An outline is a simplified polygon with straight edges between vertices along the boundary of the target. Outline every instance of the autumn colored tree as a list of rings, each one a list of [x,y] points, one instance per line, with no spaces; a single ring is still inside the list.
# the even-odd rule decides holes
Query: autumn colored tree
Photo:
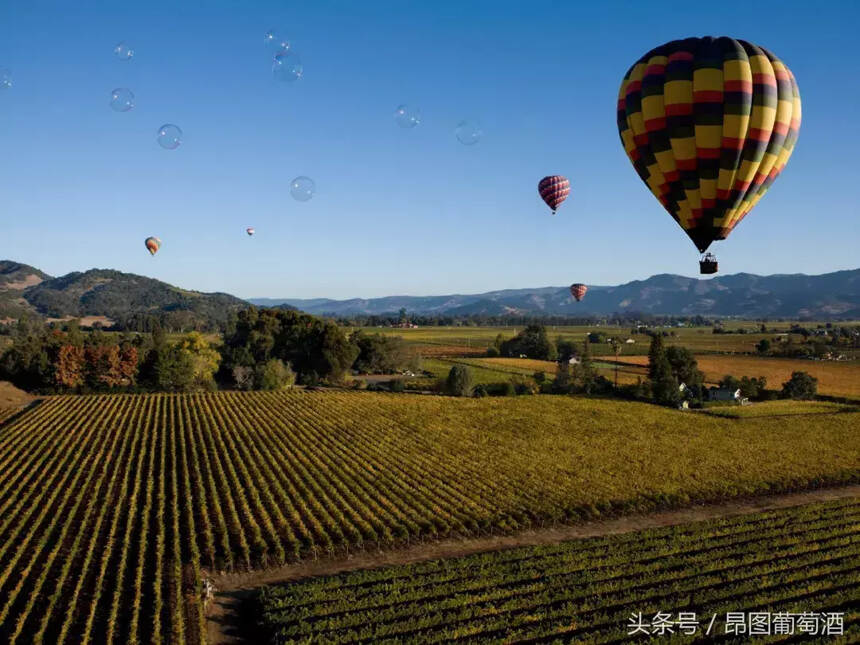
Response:
[[[73,389],[81,386],[84,382],[85,354],[82,347],[71,345],[64,345],[59,348],[55,364],[54,375],[56,383],[60,387]]]

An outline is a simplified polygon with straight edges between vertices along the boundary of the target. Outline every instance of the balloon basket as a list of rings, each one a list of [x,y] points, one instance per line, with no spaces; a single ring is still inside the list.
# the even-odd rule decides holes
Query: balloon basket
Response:
[[[716,257],[709,253],[704,256],[700,261],[700,274],[706,275],[718,273],[718,263]]]

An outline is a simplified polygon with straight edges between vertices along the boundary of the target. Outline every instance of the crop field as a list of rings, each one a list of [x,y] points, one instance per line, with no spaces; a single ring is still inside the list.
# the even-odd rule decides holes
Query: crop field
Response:
[[[722,417],[744,419],[759,417],[780,416],[812,415],[855,412],[859,409],[854,405],[846,405],[822,401],[804,401],[779,400],[775,401],[758,402],[750,405],[741,406],[734,404],[705,408],[705,413]]]
[[[264,588],[257,599],[258,615],[266,640],[271,643],[309,642],[330,643],[363,642],[562,642],[615,643],[630,640],[630,615],[642,613],[645,633],[655,633],[650,619],[660,611],[676,620],[680,612],[695,613],[700,638],[716,613],[711,635],[725,638],[727,612],[843,612],[846,643],[860,638],[860,499],[832,503],[822,503],[725,519],[536,547],[519,548],[459,558],[355,572]],[[672,625],[676,640],[693,641],[693,636]],[[820,642],[834,642],[831,635]]]
[[[401,337],[425,356],[457,356],[474,354],[492,345],[499,333],[505,338],[513,338],[524,326],[494,327],[461,327],[428,327],[413,329],[387,328],[363,328],[367,332]],[[699,353],[738,353],[755,354],[755,345],[761,340],[766,338],[773,341],[776,332],[763,333],[756,331],[758,324],[746,322],[729,322],[725,325],[732,330],[739,328],[748,329],[747,333],[713,334],[712,327],[688,327],[664,328],[676,334],[665,338],[666,345],[681,345]],[[623,345],[623,355],[647,355],[650,340],[648,336],[641,334],[630,336],[630,326],[558,326],[548,325],[545,330],[552,341],[559,337],[581,343],[589,332],[601,332],[611,337],[633,338],[636,343]],[[613,353],[611,347],[605,344],[592,344],[592,352],[598,355],[608,355]],[[789,330],[790,323],[774,323],[768,327],[785,331]],[[803,339],[798,333],[791,337],[798,343]]]
[[[805,371],[818,379],[818,391],[822,394],[855,398],[860,398],[860,361],[821,361],[743,356],[731,356],[697,355],[696,358],[709,383],[716,383],[725,375],[756,377],[762,376],[766,377],[769,389],[779,389],[782,383],[788,380],[794,371]],[[623,363],[647,365],[647,357],[632,357],[622,357],[618,360]]]
[[[353,392],[167,394],[51,397],[0,427],[0,643],[199,642],[203,639],[202,581],[206,570],[239,570],[278,564],[346,548],[376,547],[435,537],[501,531],[620,512],[860,480],[860,444],[855,440],[860,413],[817,415],[800,419],[725,419],[690,415],[642,404],[543,396],[482,400]]]

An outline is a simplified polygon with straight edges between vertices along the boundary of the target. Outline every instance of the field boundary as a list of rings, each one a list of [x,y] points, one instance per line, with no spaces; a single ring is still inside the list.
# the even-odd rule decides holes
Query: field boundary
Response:
[[[671,510],[634,514],[609,519],[593,520],[571,525],[530,529],[514,533],[472,538],[455,538],[378,551],[363,550],[344,556],[303,561],[277,568],[210,576],[217,592],[207,608],[207,641],[210,645],[247,642],[237,630],[237,626],[248,622],[247,602],[258,588],[266,585],[297,581],[307,578],[389,566],[412,564],[430,560],[461,557],[485,552],[559,543],[565,541],[621,534],[642,530],[730,517],[860,496],[860,483],[845,486],[810,490],[801,492],[740,498],[724,502],[691,506]]]

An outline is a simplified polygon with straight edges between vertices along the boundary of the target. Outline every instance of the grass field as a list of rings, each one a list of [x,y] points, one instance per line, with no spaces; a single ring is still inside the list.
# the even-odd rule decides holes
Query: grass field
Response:
[[[697,634],[702,637],[715,613],[712,637],[726,638],[726,613],[739,611],[802,612],[844,612],[845,643],[860,639],[860,499],[792,508],[726,519],[537,547],[520,548],[459,558],[356,572],[265,588],[257,599],[259,620],[269,643],[315,642],[324,643],[369,642],[560,642],[615,643],[629,641],[631,613],[641,613],[646,625],[657,612],[667,612],[676,620],[680,612],[694,612],[700,624]],[[694,639],[674,626],[675,640],[688,642]],[[819,642],[834,642],[832,635]]]
[[[770,417],[845,413],[859,411],[855,405],[848,405],[819,401],[804,401],[779,400],[775,401],[757,402],[751,405],[740,406],[735,404],[715,407],[705,408],[703,413],[729,418],[746,419],[760,417]]]
[[[203,637],[202,570],[274,565],[346,546],[391,545],[429,537],[507,530],[622,511],[860,480],[860,446],[855,437],[860,413],[817,415],[796,423],[785,419],[724,419],[690,415],[642,404],[545,396],[482,400],[353,392],[288,392],[184,395],[116,395],[52,397],[0,428],[0,642],[199,642]]]
[[[756,357],[752,356],[731,356],[697,355],[696,358],[709,383],[716,383],[725,375],[756,377],[765,376],[770,389],[780,389],[782,383],[789,380],[793,371],[805,371],[818,379],[818,391],[822,394],[854,398],[860,398],[860,362],[856,361],[838,362]],[[647,365],[647,357],[631,357],[619,358],[621,363]]]

